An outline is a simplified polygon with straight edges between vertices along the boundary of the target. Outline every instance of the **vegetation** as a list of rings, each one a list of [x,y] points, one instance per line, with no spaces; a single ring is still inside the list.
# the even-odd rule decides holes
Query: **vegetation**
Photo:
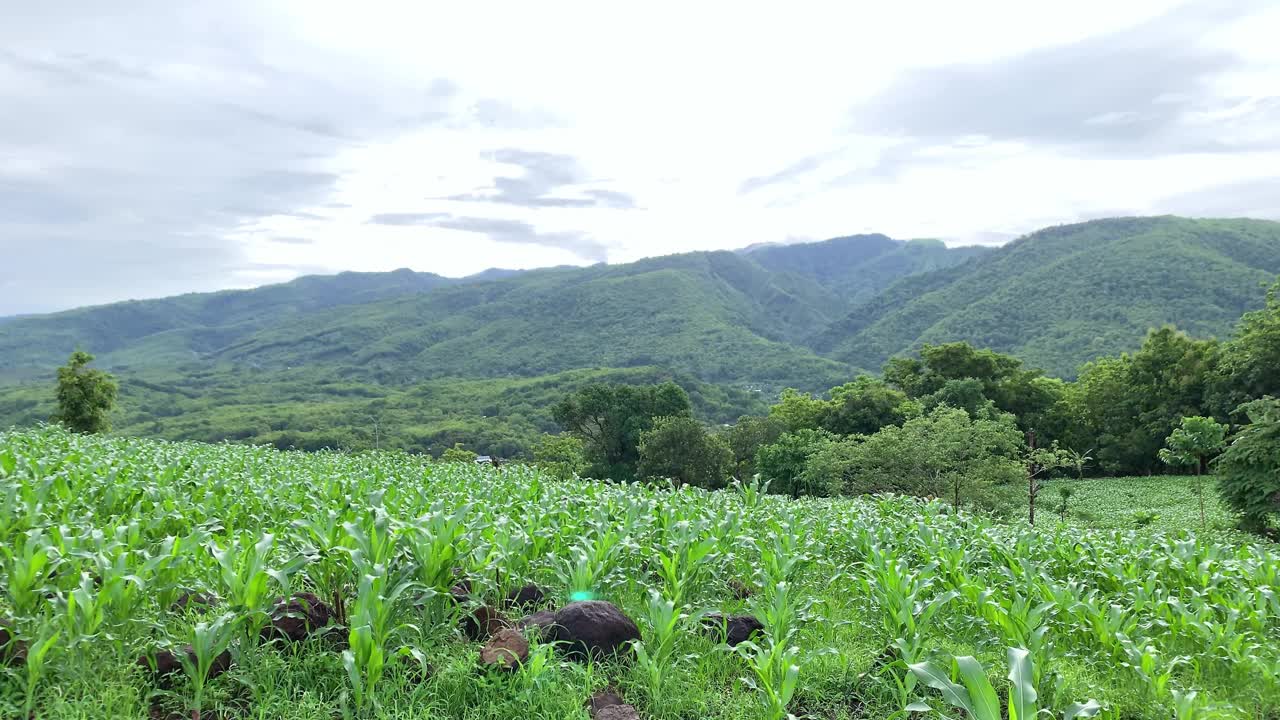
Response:
[[[1201,513],[1201,529],[1204,530],[1206,525],[1202,479],[1209,458],[1224,448],[1227,427],[1209,418],[1197,416],[1183,418],[1179,427],[1175,429],[1166,441],[1166,445],[1159,453],[1161,460],[1167,464],[1175,466],[1195,466],[1195,471],[1198,497]]]
[[[1244,405],[1244,411],[1251,422],[1241,430],[1230,446],[1216,461],[1220,490],[1227,503],[1241,516],[1244,527],[1252,531],[1274,531],[1273,521],[1280,517],[1280,401],[1269,397]]]
[[[6,671],[0,675],[0,717],[258,717],[317,720],[338,717],[587,718],[586,699],[609,686],[653,720],[822,718],[949,717],[958,704],[972,717],[1265,718],[1280,706],[1275,588],[1280,559],[1273,548],[1164,531],[1196,516],[1189,484],[1178,479],[1054,480],[1079,489],[1064,526],[999,525],[940,503],[888,496],[789,500],[744,484],[729,492],[555,478],[512,463],[497,469],[381,451],[356,455],[89,436],[51,427],[0,434],[0,552]],[[559,607],[584,588],[637,621],[635,661],[580,663],[528,630],[529,655],[511,669],[483,668],[467,619],[530,582],[544,589],[548,606]],[[1120,511],[1120,492],[1152,493],[1157,514],[1169,512],[1156,495],[1177,486],[1183,514],[1136,529],[1093,531],[1070,527],[1088,512]],[[702,626],[706,612],[755,616],[763,628],[735,648]],[[284,615],[280,597],[313,598]],[[1225,519],[1211,502],[1211,523]]]
[[[78,349],[70,357],[67,364],[59,369],[56,396],[59,409],[52,419],[78,433],[100,433],[110,431],[110,413],[114,407],[118,391],[118,384],[112,376],[100,370],[86,368],[94,357]]]

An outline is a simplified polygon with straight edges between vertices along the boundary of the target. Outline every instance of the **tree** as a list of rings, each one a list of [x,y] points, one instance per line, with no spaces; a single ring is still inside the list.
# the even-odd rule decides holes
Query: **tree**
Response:
[[[861,376],[852,382],[833,388],[830,393],[832,399],[826,403],[819,414],[819,423],[822,428],[837,435],[871,434],[888,425],[899,425],[906,420],[910,413],[910,401],[906,394],[880,380],[866,376]]]
[[[478,457],[477,453],[464,448],[461,443],[455,443],[453,447],[446,449],[442,454],[440,460],[449,463],[474,463]]]
[[[1227,427],[1211,418],[1200,416],[1183,417],[1180,426],[1173,431],[1166,440],[1166,446],[1159,451],[1159,457],[1165,463],[1172,466],[1194,466],[1202,532],[1206,528],[1206,523],[1202,475],[1207,466],[1208,458],[1222,449],[1225,443]]]
[[[752,416],[741,416],[735,424],[724,431],[723,435],[733,454],[735,476],[743,480],[749,480],[756,472],[755,460],[758,449],[764,445],[776,442],[786,429],[782,422],[776,418]]]
[[[1230,411],[1246,407],[1247,401],[1267,396],[1280,396],[1280,354],[1280,280],[1267,291],[1265,308],[1244,315],[1238,324],[1236,336],[1222,347],[1219,364],[1212,382],[1213,406],[1216,414],[1224,416]]]
[[[86,368],[95,357],[77,349],[71,355],[67,364],[57,370],[57,397],[58,409],[52,418],[74,432],[85,433],[102,433],[110,430],[110,413],[114,407],[118,392],[118,385],[113,376],[101,370]]]
[[[723,439],[709,433],[693,418],[681,416],[656,418],[652,428],[641,433],[639,445],[639,462],[637,473],[639,477],[654,478],[669,478],[680,484],[712,489],[726,487],[732,469],[733,453]]]
[[[1074,468],[1077,472],[1077,479],[1083,479],[1083,469],[1094,459],[1091,455],[1092,450],[1086,451],[1082,453],[1070,448],[1067,448],[1062,451],[1067,461],[1068,466]]]
[[[568,480],[585,472],[587,465],[582,441],[573,435],[565,434],[543,434],[533,449],[533,457],[535,464],[546,471],[552,476],[562,480]]]
[[[1030,430],[1025,433],[1026,443],[1023,458],[1028,486],[1028,523],[1034,526],[1035,520],[1036,502],[1043,488],[1042,477],[1057,469],[1071,466],[1071,457],[1069,451],[1061,449],[1056,439],[1047,447],[1038,447],[1036,431]]]
[[[641,433],[651,428],[657,417],[692,417],[692,410],[688,394],[673,382],[654,385],[621,385],[595,384],[587,386],[565,398],[552,408],[553,419],[563,428],[582,440],[589,465],[586,472],[593,477],[626,480],[634,479],[639,458],[638,445]]]
[[[806,429],[817,429],[821,424],[821,420],[827,409],[827,402],[792,388],[786,388],[782,392],[778,403],[770,407],[769,417],[782,423],[788,432],[794,432]]]
[[[756,464],[761,479],[767,482],[771,490],[797,497],[803,494],[829,495],[830,485],[825,479],[818,481],[812,476],[804,474],[809,458],[837,441],[836,436],[822,429],[801,429],[781,435],[776,442],[760,447],[757,453]]]
[[[1241,515],[1241,526],[1252,532],[1269,533],[1269,522],[1280,515],[1280,401],[1270,396],[1247,404],[1238,410],[1251,421],[1236,436],[1227,449],[1214,461],[1220,493],[1229,506]]]
[[[922,497],[946,497],[957,509],[967,502],[996,509],[1000,504],[1001,488],[1011,488],[1020,476],[1021,467],[1018,458],[1021,436],[1012,418],[1006,414],[986,419],[974,419],[963,409],[940,406],[922,416],[908,420],[901,426],[888,426],[871,435],[851,437],[823,448],[808,459],[804,475],[810,484],[823,479],[837,484],[839,492],[852,495],[891,492]]]

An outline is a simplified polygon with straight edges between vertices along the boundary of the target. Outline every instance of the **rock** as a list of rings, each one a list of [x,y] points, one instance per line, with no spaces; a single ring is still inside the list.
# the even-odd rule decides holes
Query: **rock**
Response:
[[[536,584],[527,584],[522,587],[509,592],[505,601],[505,606],[509,608],[516,608],[527,610],[538,607],[544,604],[546,600],[545,594]]]
[[[509,626],[510,622],[497,610],[489,606],[480,606],[462,619],[461,628],[465,636],[472,641],[478,641],[486,639],[500,630]]]
[[[640,717],[638,711],[633,706],[626,704],[608,706],[594,716],[594,720],[639,720]]]
[[[596,717],[604,708],[626,704],[619,693],[614,688],[607,688],[598,692],[588,699],[586,704],[588,710],[592,717]]]
[[[171,609],[176,612],[184,612],[190,610],[195,610],[200,611],[212,608],[219,604],[220,600],[216,595],[208,593],[193,591],[184,591],[173,604]]]
[[[728,646],[736,646],[763,631],[764,625],[752,615],[736,615],[726,618],[718,613],[711,613],[704,618],[708,631],[713,640],[718,641],[723,640]]]
[[[614,654],[627,647],[630,642],[639,639],[639,632],[635,623],[616,606],[606,601],[590,600],[570,603],[554,614],[554,623],[546,629],[545,636],[548,641],[566,643],[565,651],[573,658],[582,659],[589,655],[600,657]]]
[[[332,612],[329,606],[312,593],[298,593],[289,598],[278,598],[277,603],[271,614],[271,624],[262,629],[261,636],[264,641],[280,638],[296,643],[306,639],[310,633],[329,624],[332,618]]]
[[[545,636],[546,630],[555,623],[555,613],[550,611],[538,611],[520,620],[516,625],[521,629],[532,629],[535,634],[540,638]]]
[[[196,654],[192,645],[186,645],[177,652],[170,650],[160,650],[151,655],[144,655],[138,658],[137,664],[146,670],[152,672],[157,679],[161,679],[179,672],[183,670],[181,658],[184,654],[190,662],[196,662]],[[215,658],[210,666],[208,678],[214,678],[226,672],[230,667],[232,658],[229,650],[225,650]]]
[[[481,649],[480,654],[481,663],[486,666],[508,670],[513,669],[528,659],[530,647],[526,638],[517,630],[509,628],[505,628],[496,632],[486,645]]]
[[[744,600],[752,597],[753,591],[751,587],[739,580],[735,579],[730,579],[727,583],[735,599]]]

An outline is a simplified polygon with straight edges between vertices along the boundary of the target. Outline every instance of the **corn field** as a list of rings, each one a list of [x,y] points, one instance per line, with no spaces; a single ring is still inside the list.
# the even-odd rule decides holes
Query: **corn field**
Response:
[[[646,718],[1100,718],[1280,718],[1280,554],[1270,547],[1205,543],[1188,533],[1177,536],[1003,525],[933,504],[896,497],[793,501],[744,484],[722,492],[553,479],[528,466],[473,467],[395,453],[294,453],[262,448],[90,437],[43,428],[0,434],[0,718],[589,718],[588,698],[605,688],[618,692]],[[531,584],[545,591],[551,609],[587,597],[612,602],[637,623],[640,637],[622,657],[581,661],[534,637],[528,656],[512,669],[485,667],[465,627],[486,607]],[[732,647],[708,628],[709,614],[754,616],[763,629]],[[294,642],[279,627],[290,618],[307,627],[306,637]],[[312,622],[313,603],[327,608],[324,619]]]

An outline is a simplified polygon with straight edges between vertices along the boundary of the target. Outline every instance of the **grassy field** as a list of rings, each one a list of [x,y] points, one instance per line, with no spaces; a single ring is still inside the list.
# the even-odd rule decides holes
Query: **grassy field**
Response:
[[[1090,478],[1081,480],[1063,478],[1048,480],[1037,507],[1040,522],[1065,521],[1069,526],[1102,530],[1138,530],[1173,533],[1191,529],[1199,535],[1227,541],[1245,542],[1251,538],[1235,529],[1237,520],[1219,498],[1212,475],[1203,477],[1203,495],[1205,510],[1205,526],[1202,531],[1196,480],[1194,476],[1145,476],[1139,477]],[[1065,517],[1061,514],[1062,500],[1059,488],[1068,488],[1071,492]]]
[[[1081,482],[1068,520],[1116,527],[1096,531],[1047,521],[1033,529],[950,512],[945,506],[897,498],[792,501],[743,489],[714,493],[550,479],[531,468],[448,465],[397,453],[355,455],[290,453],[255,447],[82,437],[50,428],[0,434],[0,617],[6,622],[0,717],[327,720],[335,718],[588,718],[587,698],[610,687],[648,719],[887,718],[919,713],[921,717],[1051,718],[1270,718],[1279,711],[1280,556],[1270,547],[1202,540],[1188,533],[1187,480],[1149,478]],[[641,640],[618,657],[582,663],[529,630],[530,654],[513,670],[482,666],[484,631],[464,631],[483,605],[514,621],[526,612],[504,607],[501,599],[529,582],[545,590],[547,609],[589,597],[614,603],[635,622]],[[306,625],[276,613],[277,597],[311,591],[332,616],[296,644],[262,631]],[[709,612],[754,614],[764,630],[733,650],[703,624]],[[190,643],[189,660],[171,675],[158,678],[151,664]],[[1162,514],[1139,531],[1124,515],[1137,502]]]

